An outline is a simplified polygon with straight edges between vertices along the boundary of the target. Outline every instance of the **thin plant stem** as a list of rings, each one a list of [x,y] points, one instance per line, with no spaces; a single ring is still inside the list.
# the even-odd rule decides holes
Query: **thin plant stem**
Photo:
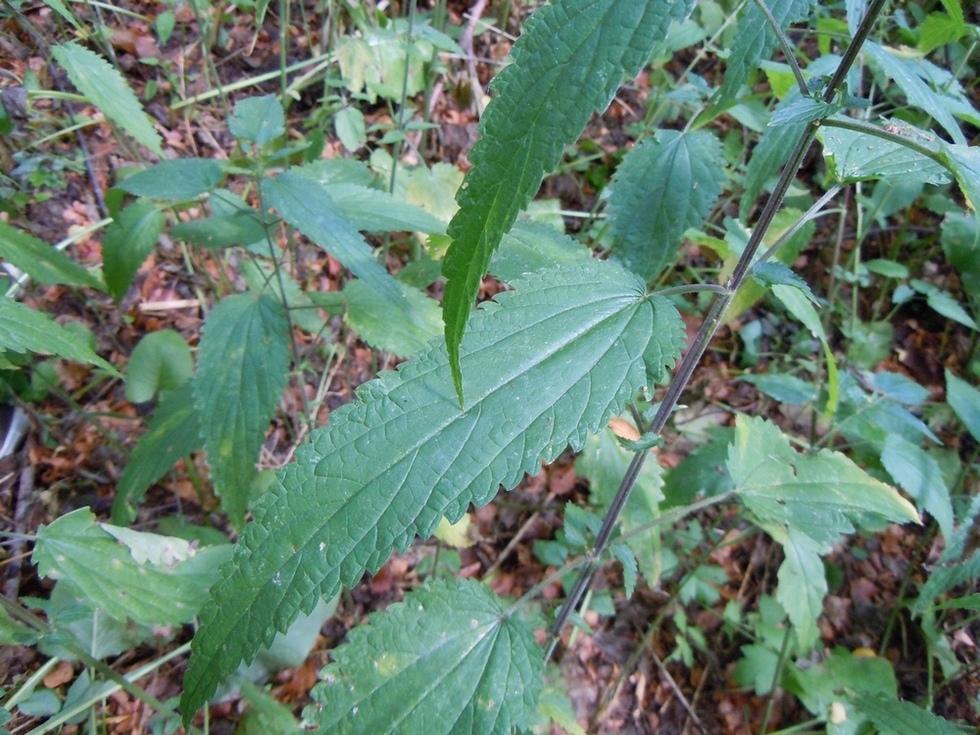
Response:
[[[794,631],[793,626],[786,626],[782,643],[777,662],[776,668],[773,674],[771,690],[767,699],[760,730],[760,735],[766,735],[770,720],[777,690],[785,668],[789,650],[789,644]]]
[[[786,34],[773,16],[769,8],[764,0],[752,0],[758,9],[762,12],[767,22],[776,35],[777,40],[785,58],[793,73],[800,91],[804,97],[810,96],[809,90]]]
[[[726,292],[714,301],[690,349],[681,362],[650,425],[642,433],[657,436],[661,434],[709,345],[735,295],[750,273],[757,253],[800,168],[815,137],[820,121],[814,121],[807,126],[790,156],[725,287]],[[551,642],[548,653],[553,651],[562,629],[588,588],[638,476],[649,454],[644,451],[634,455],[601,526],[592,549],[585,557],[586,562],[550,628]],[[884,4],[884,0],[873,0],[852,42],[824,93],[825,100],[830,101],[843,82],[860,49]]]

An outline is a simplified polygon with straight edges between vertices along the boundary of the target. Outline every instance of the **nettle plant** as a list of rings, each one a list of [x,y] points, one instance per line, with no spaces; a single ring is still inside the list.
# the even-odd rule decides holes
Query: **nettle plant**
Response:
[[[120,183],[113,210],[104,246],[104,282],[20,232],[0,222],[3,255],[31,272],[53,262],[53,281],[103,289],[119,300],[166,225],[165,209],[209,208],[171,228],[172,237],[210,249],[234,247],[249,292],[226,295],[206,317],[196,368],[178,334],[148,335],[130,360],[126,386],[133,400],[160,399],[118,488],[114,520],[127,523],[146,489],[180,458],[204,445],[218,496],[242,535],[200,615],[180,708],[187,723],[225,681],[296,620],[415,542],[509,489],[571,446],[604,517],[569,505],[558,544],[538,551],[558,564],[568,592],[559,610],[544,609],[538,595],[550,578],[517,600],[503,599],[481,581],[434,579],[351,633],[322,674],[304,724],[322,732],[507,732],[531,728],[547,662],[600,564],[616,559],[628,588],[659,581],[667,553],[659,529],[710,505],[730,503],[784,549],[775,594],[733,621],[754,634],[737,675],[761,693],[778,686],[794,693],[831,732],[857,732],[864,726],[904,733],[951,731],[948,722],[898,698],[894,674],[885,659],[859,659],[844,650],[815,655],[827,582],[824,559],[848,534],[933,517],[946,543],[943,565],[908,603],[946,677],[958,671],[942,620],[951,609],[976,607],[975,596],[937,602],[980,572],[980,554],[967,541],[980,501],[955,502],[936,456],[920,447],[936,437],[917,414],[929,392],[897,372],[870,372],[887,320],[848,319],[842,328],[857,347],[842,357],[833,351],[825,304],[789,266],[809,240],[815,219],[851,184],[868,219],[893,215],[928,188],[958,184],[971,209],[980,199],[980,159],[959,127],[980,120],[954,75],[922,58],[869,41],[885,2],[846,2],[846,18],[833,18],[809,1],[746,3],[731,31],[724,81],[716,90],[694,76],[665,97],[644,128],[686,119],[685,127],[648,130],[619,166],[606,201],[605,260],[556,230],[519,218],[586,124],[652,58],[662,59],[708,38],[707,24],[690,21],[694,0],[559,0],[536,11],[495,83],[448,232],[443,341],[437,305],[422,292],[434,271],[424,256],[394,279],[377,260],[361,231],[444,233],[444,221],[373,186],[394,162],[314,161],[285,144],[283,109],[272,96],[241,100],[228,123],[242,154],[228,163],[196,158],[163,162]],[[825,431],[802,444],[769,420],[743,415],[665,478],[651,457],[716,329],[763,297],[802,326],[797,346],[804,371],[751,377],[761,392],[784,404],[808,406]],[[65,516],[37,534],[35,558],[40,570],[124,620],[182,623],[194,616],[224,549],[205,553],[106,524],[86,511]],[[332,413],[262,492],[254,463],[291,371],[305,368],[291,334],[324,330],[317,308],[339,313],[373,347],[414,358],[359,388],[356,401]],[[108,94],[92,78],[123,81],[95,55],[71,42],[57,55],[77,86],[152,151],[161,145],[133,96]],[[113,374],[84,341],[10,299],[0,302],[5,347],[88,361]],[[862,264],[858,251],[835,283],[891,279],[893,305],[916,298],[970,330],[978,325],[955,297],[891,259]],[[296,231],[326,250],[355,276],[338,295],[303,291],[297,272]],[[946,200],[942,238],[944,253],[968,285],[979,247],[975,215]],[[134,590],[149,572],[186,593],[181,610],[165,609],[166,594],[110,600],[93,568],[105,557],[117,560]],[[685,240],[719,255],[719,282],[664,286]],[[980,442],[980,391],[948,372],[948,407]],[[726,113],[761,135],[745,165],[709,125]],[[785,33],[790,24],[807,24],[839,34],[840,57],[822,34],[805,66]],[[942,2],[949,18],[931,22],[928,51],[969,33],[959,4]],[[679,311],[688,293],[707,306],[700,330],[689,347]],[[487,270],[512,288],[471,310]],[[711,570],[692,573],[680,597],[697,600],[710,594]],[[796,179],[816,141],[826,164],[815,179]],[[397,175],[427,188],[452,178],[423,169]],[[677,619],[687,650],[705,644],[692,624]],[[775,95],[745,93],[761,66]],[[740,334],[750,360],[765,324]],[[99,546],[91,564],[65,565],[91,543]],[[230,178],[247,181],[247,197],[232,192]],[[779,46],[782,63],[766,61]]]
[[[803,657],[819,643],[817,623],[828,587],[822,558],[849,533],[933,516],[951,542],[969,528],[974,508],[956,512],[942,481],[924,480],[933,460],[918,446],[929,430],[909,409],[924,399],[918,386],[898,374],[852,375],[839,365],[809,286],[787,266],[801,247],[798,235],[847,184],[895,178],[934,186],[956,181],[971,206],[980,200],[980,157],[966,143],[958,119],[975,124],[978,116],[951,73],[868,40],[885,2],[848,3],[841,57],[828,52],[802,66],[784,30],[821,12],[812,2],[748,3],[738,18],[722,86],[690,85],[697,111],[682,130],[659,129],[630,150],[617,173],[608,199],[611,257],[599,261],[570,239],[517,222],[519,216],[593,113],[607,107],[621,83],[670,46],[694,8],[692,0],[559,0],[536,11],[513,49],[512,62],[498,75],[448,233],[452,242],[443,264],[445,337],[359,389],[356,401],[332,413],[329,426],[316,430],[258,502],[200,617],[180,706],[188,721],[225,679],[301,615],[435,530],[444,517],[453,523],[569,447],[577,451],[628,408],[641,426],[616,449],[632,453],[600,525],[572,511],[566,530],[587,551],[561,570],[579,574],[548,624],[550,645],[540,645],[534,632],[543,626],[537,587],[519,600],[502,599],[480,581],[434,579],[350,634],[326,668],[305,716],[308,727],[325,732],[503,732],[529,728],[549,654],[611,548],[632,581],[652,527],[711,503],[739,503],[744,516],[784,548],[775,597],[766,599],[757,625],[788,622],[792,650]],[[861,439],[913,501],[840,452],[825,447],[802,453],[779,427],[763,418],[740,415],[724,456],[731,489],[659,516],[655,508],[624,532],[619,516],[713,335],[729,310],[768,294],[807,330],[820,358],[821,389],[802,394],[842,437]],[[862,675],[856,663],[843,686],[812,687],[821,670],[788,668],[781,681],[836,732],[853,732],[863,722],[901,732],[948,731],[947,722],[897,698],[893,675]],[[744,206],[712,243],[724,260],[720,283],[650,290],[672,263],[687,232],[723,215],[716,205],[724,192],[738,191]],[[724,112],[767,121],[748,167],[736,175],[726,161],[722,142],[706,125]],[[826,161],[822,195],[791,219],[779,213],[815,140]],[[302,217],[329,218],[331,213],[306,211],[293,173],[263,182],[265,200],[302,231]],[[784,63],[766,67],[784,86],[773,111],[740,96],[757,68],[780,45]],[[682,357],[686,334],[676,304],[681,293],[702,290],[713,298],[698,335]],[[952,407],[975,435],[978,392],[951,374],[949,388],[965,401]],[[470,313],[481,279],[488,269],[512,287]],[[956,576],[938,594],[971,577],[961,538]],[[767,385],[777,397],[806,382]],[[762,635],[752,656],[774,655]],[[956,3],[944,3],[954,21],[966,26]],[[751,204],[764,189],[769,193],[756,217]],[[929,298],[927,282],[910,288]]]

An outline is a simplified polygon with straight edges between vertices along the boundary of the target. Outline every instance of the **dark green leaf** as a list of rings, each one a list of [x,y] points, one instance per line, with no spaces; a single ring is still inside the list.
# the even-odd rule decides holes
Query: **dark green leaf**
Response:
[[[713,135],[705,131],[683,133],[671,130],[659,130],[654,137],[638,145],[628,153],[617,171],[609,203],[609,209],[613,238],[613,251],[621,255],[628,267],[648,281],[656,278],[677,252],[686,229],[699,226],[715,204],[725,182],[721,144]]]
[[[208,248],[222,248],[236,245],[245,246],[264,240],[267,234],[264,226],[251,211],[239,211],[232,214],[209,217],[176,224],[171,231],[173,238]]]
[[[747,80],[751,72],[759,67],[759,62],[768,57],[778,44],[776,32],[766,19],[763,13],[753,1],[746,5],[738,21],[736,34],[731,46],[731,51],[724,74],[724,81],[716,96],[715,105],[720,107],[735,99],[741,87]],[[778,26],[785,30],[791,23],[807,18],[814,0],[764,0]]]
[[[508,283],[524,275],[556,265],[571,265],[587,263],[592,260],[592,252],[580,243],[549,225],[528,220],[519,220],[508,234],[503,237],[499,249],[495,252],[489,270],[499,279]]]
[[[221,496],[224,508],[235,525],[242,525],[260,448],[286,382],[288,366],[288,324],[282,304],[266,295],[241,294],[224,299],[213,309],[204,322],[199,351],[198,370],[193,382],[194,402],[200,416],[202,433],[216,491]]]
[[[116,184],[116,186],[135,196],[162,201],[171,201],[176,202],[192,200],[216,188],[223,178],[224,170],[220,162],[212,159],[190,158],[182,158],[163,161],[133,175]]]
[[[162,156],[161,140],[150,119],[143,110],[138,99],[118,70],[97,54],[72,41],[52,48],[52,53],[58,64],[64,68],[75,87],[111,120],[158,156]]]
[[[826,119],[841,109],[840,104],[826,102],[822,98],[808,97],[800,97],[774,111],[769,122],[769,126],[798,125],[806,124],[817,120]]]
[[[980,206],[980,150],[977,146],[955,145],[945,145],[945,158],[946,164],[955,176],[965,196],[970,207],[976,212]]]
[[[0,258],[10,263],[34,279],[46,285],[63,284],[75,286],[86,286],[104,291],[104,286],[85,269],[73,261],[68,255],[37,238],[0,220]]]
[[[6,297],[0,297],[0,347],[20,353],[27,352],[36,352],[55,355],[70,360],[96,365],[115,375],[115,369],[95,353],[85,340],[56,322],[47,315]]]
[[[133,451],[118,483],[112,509],[113,521],[122,524],[128,524],[136,517],[131,505],[141,500],[148,488],[168,471],[180,459],[186,457],[204,445],[200,433],[200,420],[193,403],[193,389],[189,383],[169,394],[162,399],[149,422],[148,429]]]
[[[485,585],[471,580],[436,581],[409,594],[404,602],[390,606],[385,614],[370,615],[369,624],[351,630],[348,642],[333,651],[334,662],[322,672],[323,682],[314,689],[315,704],[306,710],[306,719],[320,727],[316,732],[343,735],[401,733],[497,735],[528,727],[542,681],[544,657],[528,624],[508,614],[508,602],[494,595]]]
[[[435,344],[413,360],[359,388],[357,401],[333,412],[328,427],[316,431],[291,464],[279,472],[279,483],[256,504],[253,522],[243,531],[234,563],[214,591],[215,601],[204,615],[184,685],[184,716],[191,716],[242,660],[249,660],[259,646],[317,600],[359,580],[365,570],[377,570],[393,551],[405,549],[417,536],[429,537],[445,514],[454,523],[471,505],[484,506],[502,486],[513,488],[526,473],[555,458],[570,443],[576,450],[647,381],[641,356],[649,340],[656,339],[653,310],[640,281],[612,263],[597,261],[529,276],[476,313],[463,353],[463,364],[471,378],[470,397],[462,408],[454,391],[445,346]]]
[[[246,140],[263,146],[284,135],[286,130],[285,117],[282,106],[274,95],[259,96],[239,100],[235,105],[233,113],[228,122],[230,132],[237,138]]]
[[[156,245],[165,223],[164,215],[153,205],[143,202],[137,202],[123,209],[106,230],[102,245],[104,278],[110,293],[118,304],[129,288],[137,271]]]
[[[648,379],[655,385],[666,381],[669,371],[674,365],[686,343],[686,329],[680,314],[666,298],[654,294],[650,299],[654,317],[654,329],[658,337],[649,341],[643,355],[647,370]]]
[[[443,273],[448,277],[443,303],[447,342],[457,393],[462,397],[462,379],[459,368],[459,349],[471,308],[493,253],[520,213],[537,192],[544,175],[559,162],[564,147],[579,135],[594,110],[602,110],[610,103],[624,76],[633,76],[648,59],[654,45],[665,37],[671,19],[681,20],[691,12],[692,0],[560,0],[541,7],[526,24],[525,32],[512,49],[513,62],[498,75],[493,87],[498,96],[489,104],[480,123],[480,139],[468,155],[473,167],[456,197],[461,207],[448,228],[454,242],[446,256]]]
[[[336,204],[340,211],[357,230],[375,232],[402,231],[418,231],[428,233],[445,233],[445,226],[443,222],[419,207],[400,201],[385,191],[355,184],[327,184],[326,190],[331,200]]]

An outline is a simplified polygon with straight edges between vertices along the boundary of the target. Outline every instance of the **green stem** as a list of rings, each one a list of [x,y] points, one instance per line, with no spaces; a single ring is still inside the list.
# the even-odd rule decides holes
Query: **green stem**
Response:
[[[772,685],[766,704],[760,729],[760,734],[765,735],[767,732],[775,699],[775,695],[784,671],[788,656],[789,644],[793,630],[792,626],[787,625],[785,629],[784,635],[776,666],[773,676]]]

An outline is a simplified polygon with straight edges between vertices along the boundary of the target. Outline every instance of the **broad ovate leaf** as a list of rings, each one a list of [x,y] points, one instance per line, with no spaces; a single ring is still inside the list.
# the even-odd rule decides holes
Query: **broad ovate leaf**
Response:
[[[747,508],[764,524],[772,523],[804,533],[815,541],[822,553],[828,552],[843,534],[849,533],[869,515],[896,522],[921,522],[914,507],[893,488],[873,478],[843,454],[825,449],[813,455],[803,455],[794,450],[785,435],[773,424],[761,418],[738,416],[734,441],[729,450],[728,468],[740,497]]]
[[[454,241],[447,254],[443,271],[447,279],[443,306],[447,342],[457,393],[462,397],[459,349],[471,308],[492,255],[517,218],[537,192],[544,175],[558,164],[565,145],[576,139],[594,111],[605,109],[625,76],[633,76],[646,63],[655,44],[664,39],[671,20],[686,18],[693,5],[692,0],[560,0],[540,7],[526,24],[525,32],[512,49],[513,63],[505,67],[492,84],[497,96],[488,106],[479,126],[481,138],[468,155],[473,165],[456,197],[460,207],[449,226],[449,235]]]
[[[350,631],[348,642],[331,652],[334,662],[321,672],[322,682],[312,691],[315,703],[305,711],[305,719],[318,727],[314,732],[335,735],[371,733],[424,733],[430,735],[510,733],[528,727],[542,679],[545,658],[528,623],[508,613],[509,604],[482,584],[471,580],[438,580],[408,595],[405,602],[390,606],[385,613],[370,616],[369,623]]]
[[[67,254],[34,236],[0,220],[0,258],[16,267],[37,281],[46,285],[63,284],[73,286],[86,286],[104,291],[104,286],[82,266],[74,262]]]
[[[67,73],[75,87],[93,104],[102,110],[109,119],[158,156],[162,156],[161,138],[155,129],[151,120],[144,111],[138,99],[120,72],[102,57],[75,42],[71,41],[63,45],[52,47],[52,53],[55,60]]]
[[[123,621],[128,619],[140,624],[179,624],[191,620],[205,600],[208,587],[217,576],[216,566],[227,559],[228,548],[215,547],[197,551],[181,540],[119,528],[102,527],[88,508],[82,508],[60,517],[51,524],[39,528],[32,558],[41,575],[67,583],[93,605],[99,607],[110,617]]]
[[[95,353],[85,340],[56,322],[48,315],[6,297],[0,297],[0,347],[17,353],[34,352],[54,355],[70,360],[96,365],[111,373],[116,374],[114,368]]]
[[[408,356],[424,348],[442,329],[441,311],[437,302],[422,292],[403,284],[396,282],[402,294],[401,302],[396,302],[383,296],[360,280],[352,280],[342,289],[347,308],[347,320],[363,339],[373,347],[401,356]]]
[[[282,105],[274,94],[242,99],[235,104],[234,111],[228,122],[230,131],[237,139],[250,141],[260,146],[266,145],[286,133],[286,120]]]
[[[243,522],[260,448],[286,382],[288,366],[288,322],[283,305],[268,295],[245,293],[223,299],[208,315],[203,326],[198,359],[198,371],[193,381],[194,403],[199,413],[201,430],[215,487],[232,522],[239,526]]]
[[[365,570],[377,571],[392,552],[403,550],[417,537],[430,537],[444,515],[453,523],[472,505],[484,506],[502,486],[509,489],[570,445],[577,450],[647,382],[643,354],[650,340],[656,339],[653,310],[641,280],[609,262],[595,262],[541,272],[515,282],[515,290],[500,294],[475,314],[461,356],[470,379],[467,402],[461,407],[453,386],[446,346],[436,343],[410,361],[359,388],[357,401],[333,412],[328,426],[313,433],[310,443],[298,449],[295,461],[279,472],[277,484],[254,506],[254,520],[242,533],[233,565],[227,568],[203,617],[184,685],[184,716],[191,716],[237,666],[320,598],[334,595],[341,585],[355,585]]]
[[[685,230],[700,225],[716,202],[725,181],[721,143],[708,131],[682,132],[662,129],[628,153],[616,173],[609,206],[614,252],[620,255],[629,268],[648,281],[656,278],[677,252]]]

